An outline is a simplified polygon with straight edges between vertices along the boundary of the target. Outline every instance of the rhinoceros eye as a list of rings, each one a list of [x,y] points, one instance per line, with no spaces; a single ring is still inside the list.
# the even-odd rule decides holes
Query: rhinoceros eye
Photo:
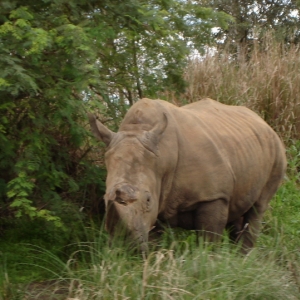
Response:
[[[151,203],[151,198],[150,194],[147,193],[146,202],[147,208],[149,208]]]

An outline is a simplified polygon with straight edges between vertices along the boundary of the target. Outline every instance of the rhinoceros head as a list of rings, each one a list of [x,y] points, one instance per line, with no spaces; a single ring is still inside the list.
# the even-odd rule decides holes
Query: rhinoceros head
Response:
[[[161,177],[158,158],[159,154],[158,144],[163,133],[167,125],[167,119],[164,114],[163,121],[149,128],[149,124],[129,124],[121,128],[119,132],[115,133],[111,131],[95,118],[93,115],[89,114],[89,119],[92,130],[96,138],[104,142],[107,146],[107,150],[105,156],[105,163],[107,168],[106,191],[105,197],[106,213],[106,228],[111,237],[121,233],[127,237],[131,241],[136,242],[142,251],[147,249],[148,234],[155,222],[157,218],[159,206],[159,199],[161,184]]]

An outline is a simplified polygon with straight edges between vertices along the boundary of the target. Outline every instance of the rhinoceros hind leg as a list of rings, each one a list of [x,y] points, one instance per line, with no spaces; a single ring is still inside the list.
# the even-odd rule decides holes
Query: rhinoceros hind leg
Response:
[[[230,241],[235,242],[237,242],[239,238],[240,237],[243,230],[244,224],[244,218],[243,216],[234,221],[229,223],[226,226],[227,231],[228,229]]]
[[[209,241],[220,241],[224,230],[226,226],[228,215],[228,201],[221,199],[199,203],[196,211],[194,220],[195,224],[195,229],[204,234],[204,237]]]
[[[244,221],[243,225],[244,225],[240,235],[238,236],[238,240],[235,242],[242,241],[242,253],[246,253],[250,251],[253,247],[256,241],[259,232],[261,227],[261,224],[263,216],[265,209],[260,208],[260,205],[254,204],[246,213],[244,216]]]
[[[247,253],[254,245],[261,227],[263,216],[268,207],[269,202],[275,193],[282,179],[278,176],[275,177],[271,178],[264,188],[258,200],[254,204],[244,215],[243,228],[245,228],[241,236],[242,244],[242,252]]]

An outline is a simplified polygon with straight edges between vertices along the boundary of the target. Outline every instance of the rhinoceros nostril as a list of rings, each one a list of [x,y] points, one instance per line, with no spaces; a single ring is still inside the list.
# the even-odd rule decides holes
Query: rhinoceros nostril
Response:
[[[123,192],[121,188],[117,188],[115,192],[116,196],[115,201],[123,205],[127,205],[126,199],[127,201],[126,193]]]
[[[116,196],[119,197],[121,194],[122,193],[120,188],[117,188],[115,194],[116,192]]]
[[[115,201],[119,203],[119,204],[126,205],[127,205],[127,202],[123,199],[120,197],[116,197]]]
[[[112,191],[110,195],[111,196],[111,200],[113,200],[118,203],[124,205],[128,205],[136,201],[137,201],[137,196],[138,196],[135,189],[132,186],[128,185],[121,185],[123,186],[118,186],[113,190]]]

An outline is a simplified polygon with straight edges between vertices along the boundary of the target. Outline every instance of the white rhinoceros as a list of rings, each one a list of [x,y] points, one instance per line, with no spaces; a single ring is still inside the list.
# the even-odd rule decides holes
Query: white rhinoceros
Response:
[[[131,239],[138,242],[142,250],[146,250],[149,232],[158,219],[174,226],[206,232],[207,238],[211,240],[221,236],[225,227],[231,227],[233,240],[244,227],[242,237],[243,249],[248,249],[253,246],[259,230],[263,215],[272,197],[278,188],[284,176],[286,168],[285,149],[280,139],[270,126],[251,110],[241,106],[228,106],[210,99],[206,99],[180,107],[161,100],[141,99],[130,108],[121,124],[117,134],[111,131],[89,113],[89,118],[92,130],[96,137],[107,145],[105,160],[107,171],[105,202],[106,206],[106,227],[111,236],[121,227]]]

